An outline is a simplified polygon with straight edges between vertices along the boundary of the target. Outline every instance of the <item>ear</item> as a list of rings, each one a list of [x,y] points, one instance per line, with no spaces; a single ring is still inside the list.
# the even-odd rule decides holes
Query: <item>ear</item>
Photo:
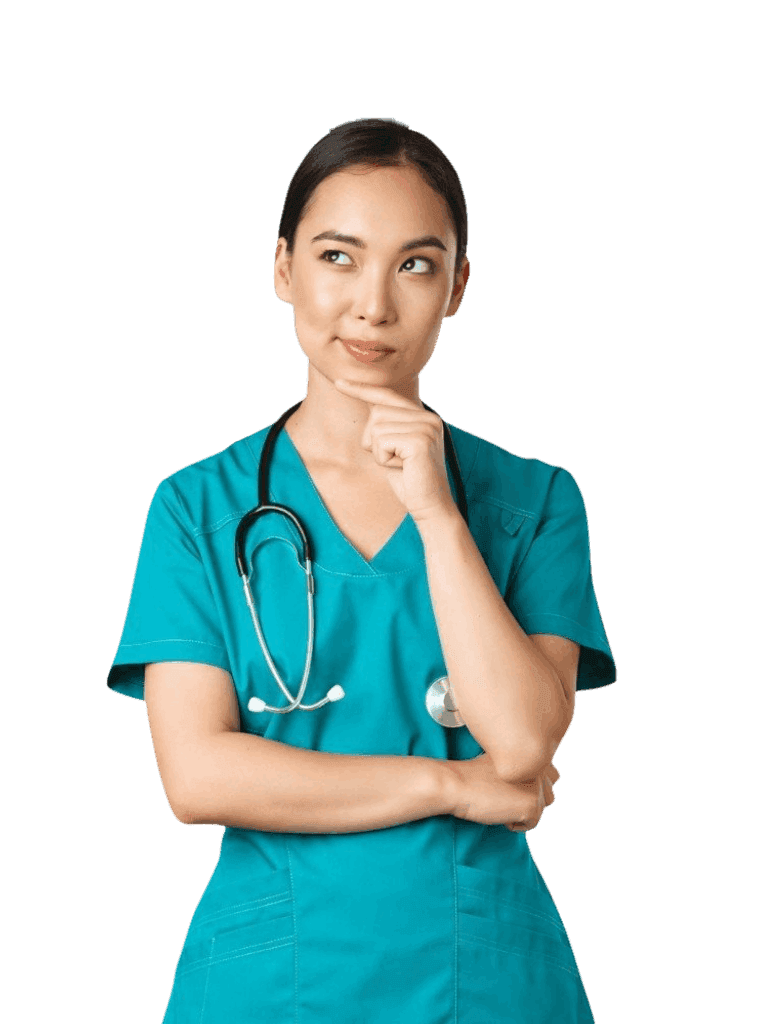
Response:
[[[469,262],[465,256],[460,269],[456,274],[455,281],[450,301],[445,316],[451,316],[455,314],[461,302],[470,272]]]
[[[291,257],[287,251],[287,244],[285,238],[281,237],[278,240],[275,259],[274,278],[275,290],[278,297],[288,303],[292,304],[291,289]]]

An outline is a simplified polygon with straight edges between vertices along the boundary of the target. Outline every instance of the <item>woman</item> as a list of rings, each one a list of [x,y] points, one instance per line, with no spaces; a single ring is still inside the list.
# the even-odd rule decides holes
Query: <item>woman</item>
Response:
[[[591,1012],[563,924],[528,848],[525,831],[536,826],[558,776],[551,758],[572,719],[575,691],[613,682],[615,668],[593,593],[584,502],[571,474],[536,460],[520,458],[444,422],[419,398],[418,375],[431,356],[443,317],[456,314],[468,279],[466,207],[456,171],[432,141],[394,121],[366,120],[341,125],[312,147],[290,184],[281,221],[275,263],[276,294],[294,307],[296,334],[309,363],[307,396],[275,423],[162,481],[151,504],[124,632],[108,681],[116,691],[145,699],[161,777],[172,809],[181,822],[225,824],[219,861],[194,913],[178,965],[164,1024],[260,1022],[426,1024],[592,1021]],[[249,515],[260,487],[260,503],[285,506],[289,512]]]

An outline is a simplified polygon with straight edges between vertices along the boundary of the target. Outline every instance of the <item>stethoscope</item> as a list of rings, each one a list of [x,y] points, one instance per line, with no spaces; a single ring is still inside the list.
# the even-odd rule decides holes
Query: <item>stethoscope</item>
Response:
[[[287,420],[303,403],[299,402],[284,413],[271,427],[264,444],[259,466],[258,506],[245,514],[238,525],[235,537],[235,554],[237,570],[242,580],[246,600],[262,651],[273,676],[289,703],[286,707],[281,708],[268,705],[259,697],[252,697],[248,703],[248,710],[255,713],[266,711],[282,714],[288,713],[298,708],[305,711],[317,710],[328,702],[336,702],[346,695],[340,684],[332,686],[323,699],[307,706],[301,703],[307,685],[313,653],[314,631],[313,597],[315,586],[312,571],[312,548],[305,529],[296,514],[289,507],[269,502],[269,476],[271,459],[277,436]],[[305,665],[298,695],[293,697],[280,676],[266,645],[252,596],[245,560],[245,543],[249,529],[258,516],[268,512],[275,512],[287,517],[296,526],[302,541],[304,566],[308,612],[308,638]],[[434,681],[427,690],[425,702],[428,713],[437,722],[446,727],[457,727],[465,725],[455,704],[447,675]],[[446,459],[456,486],[458,509],[468,524],[466,495],[453,443],[448,425],[444,422],[444,444]],[[435,412],[430,407],[422,403],[427,412]]]

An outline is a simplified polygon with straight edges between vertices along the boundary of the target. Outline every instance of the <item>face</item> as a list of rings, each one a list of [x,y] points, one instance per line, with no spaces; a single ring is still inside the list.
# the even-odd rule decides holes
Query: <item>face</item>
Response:
[[[318,185],[298,227],[291,257],[287,254],[285,238],[279,239],[275,272],[276,294],[294,306],[296,334],[313,370],[331,381],[341,377],[407,389],[430,358],[435,346],[443,317],[457,312],[469,271],[466,260],[455,281],[456,237],[446,201],[428,185],[415,167],[379,167],[357,166],[333,174]],[[386,351],[372,355],[373,361],[358,361],[344,343]]]

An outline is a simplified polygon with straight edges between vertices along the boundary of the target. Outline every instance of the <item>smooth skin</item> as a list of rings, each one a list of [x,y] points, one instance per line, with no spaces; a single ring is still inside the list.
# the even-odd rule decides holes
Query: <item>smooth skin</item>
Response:
[[[414,167],[362,167],[336,172],[317,187],[297,229],[292,255],[286,252],[286,239],[278,240],[275,265],[276,295],[293,306],[297,338],[309,362],[307,394],[298,411],[289,419],[290,435],[299,437],[309,453],[332,458],[349,469],[365,468],[377,479],[380,469],[372,452],[361,445],[370,410],[365,400],[339,391],[335,385],[338,378],[387,387],[422,411],[419,395],[419,374],[433,353],[443,318],[457,312],[470,273],[467,258],[455,275],[456,239],[446,201],[432,190]],[[360,364],[349,355],[339,339],[362,341],[394,349],[377,363]],[[431,243],[401,253],[401,246],[427,236],[440,240],[446,251]],[[330,239],[312,240],[328,230],[356,239],[361,245]]]
[[[288,432],[307,461],[332,461],[338,474],[346,474],[372,488],[384,480],[418,524],[458,514],[446,475],[442,421],[423,407],[419,397],[419,374],[433,353],[443,318],[457,313],[470,272],[467,258],[456,268],[456,238],[446,201],[428,185],[416,167],[356,167],[337,172],[319,184],[297,229],[292,254],[288,253],[284,237],[278,240],[274,275],[277,296],[293,306],[297,338],[309,361],[307,398],[288,422]],[[494,772],[491,758],[487,754],[449,766],[470,791],[470,800],[461,804],[456,816],[482,821],[499,811],[506,782]],[[539,636],[533,638],[562,679],[564,671],[569,701],[575,688],[578,646],[563,638]],[[535,827],[545,806],[553,801],[552,785],[560,775],[550,762],[539,776],[525,783],[530,801],[527,815],[510,827],[520,830]],[[378,362],[362,364],[350,357],[341,340],[361,342],[391,350]]]
[[[466,798],[463,803],[457,803],[452,813],[457,817],[484,824],[504,824],[511,831],[528,831],[536,827],[546,806],[554,801],[553,785],[560,778],[559,773],[551,762],[539,776],[525,783],[507,783],[497,775],[491,758],[485,753],[475,758],[462,761],[450,760],[446,763],[462,784],[462,791]],[[515,800],[519,789],[525,797],[523,816],[510,822],[505,822],[502,803],[507,801],[510,790]]]

